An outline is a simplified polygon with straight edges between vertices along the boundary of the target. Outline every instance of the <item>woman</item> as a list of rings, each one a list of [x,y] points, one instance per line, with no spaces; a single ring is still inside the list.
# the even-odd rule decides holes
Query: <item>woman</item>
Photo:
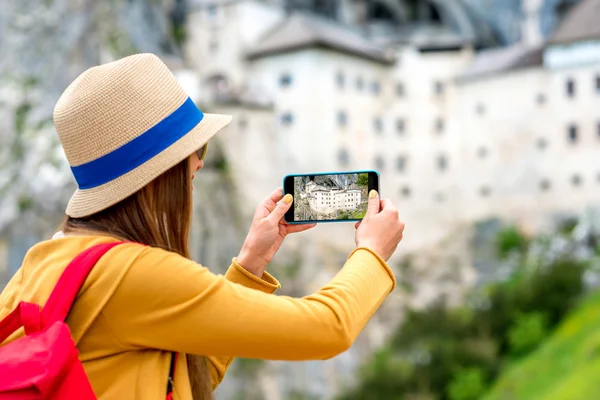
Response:
[[[258,207],[246,241],[224,277],[216,275],[189,259],[188,242],[191,216],[192,178],[202,168],[208,140],[231,121],[229,116],[203,114],[188,97],[165,65],[155,56],[143,53],[87,70],[68,87],[55,106],[54,119],[58,135],[79,187],[66,207],[67,218],[58,237],[35,245],[0,297],[0,318],[15,308],[21,299],[43,305],[65,267],[78,253],[95,244],[123,240],[133,242],[118,246],[103,256],[85,282],[67,320],[87,374],[99,399],[164,399],[173,351],[178,353],[173,384],[174,400],[209,399],[234,357],[292,360],[325,359],[346,351],[396,283],[386,262],[402,238],[403,226],[393,205],[387,200],[380,201],[376,192],[370,194],[368,213],[356,229],[356,248],[339,274],[320,291],[300,299],[271,295],[280,285],[265,269],[288,233],[309,229],[313,225],[287,226],[281,219],[292,203],[292,197],[276,190]]]

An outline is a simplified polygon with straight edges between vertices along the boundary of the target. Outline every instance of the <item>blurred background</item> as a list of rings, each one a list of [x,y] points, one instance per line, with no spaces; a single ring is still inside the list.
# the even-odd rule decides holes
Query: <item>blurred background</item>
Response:
[[[169,66],[201,110],[235,115],[232,124],[212,141],[204,170],[196,179],[194,224],[191,245],[194,258],[214,271],[223,273],[240,248],[256,205],[289,174],[376,168],[381,174],[381,194],[394,200],[407,224],[404,241],[390,262],[400,284],[349,351],[331,360],[299,363],[237,359],[217,393],[217,399],[460,400],[493,399],[600,399],[600,169],[600,0],[0,0],[0,288],[14,275],[30,245],[52,237],[75,186],[52,124],[53,106],[66,86],[86,68],[140,52],[154,52]],[[269,269],[282,281],[281,295],[303,296],[319,288],[336,274],[355,244],[353,224],[327,224],[288,239]]]

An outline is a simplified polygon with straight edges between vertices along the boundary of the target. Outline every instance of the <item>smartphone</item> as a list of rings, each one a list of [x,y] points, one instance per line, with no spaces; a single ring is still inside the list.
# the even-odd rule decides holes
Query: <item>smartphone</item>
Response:
[[[290,193],[294,198],[293,204],[289,211],[285,214],[284,219],[287,223],[294,224],[318,222],[329,222],[360,221],[366,213],[368,201],[368,193],[373,189],[379,192],[379,175],[377,171],[360,171],[290,175],[286,176],[283,181],[284,195]]]

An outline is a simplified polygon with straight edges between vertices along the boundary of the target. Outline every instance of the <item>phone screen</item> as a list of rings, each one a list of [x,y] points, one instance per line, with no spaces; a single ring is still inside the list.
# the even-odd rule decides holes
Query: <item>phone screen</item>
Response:
[[[374,171],[359,171],[353,172],[320,174],[290,175],[284,179],[284,192],[293,194],[295,200],[290,210],[285,216],[286,222],[293,223],[336,221],[357,221],[362,219],[366,213],[368,201],[368,194],[371,189],[379,190],[379,175]]]

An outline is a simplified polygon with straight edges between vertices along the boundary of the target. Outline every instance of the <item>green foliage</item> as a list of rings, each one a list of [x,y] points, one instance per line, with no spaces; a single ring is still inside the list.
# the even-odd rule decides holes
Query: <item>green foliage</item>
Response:
[[[358,185],[368,187],[368,173],[362,173],[358,175],[357,182]]]
[[[511,226],[502,230],[498,233],[496,247],[497,245],[497,252],[500,258],[506,258],[510,254],[514,252],[522,252],[526,249],[528,244],[527,240],[515,226]]]
[[[384,348],[374,354],[373,362],[364,367],[362,373],[362,382],[360,386],[354,390],[346,393],[339,397],[339,400],[364,400],[395,399],[400,400],[404,398],[402,394],[404,386],[409,383],[408,379],[413,375],[409,365],[401,360],[393,358],[392,354],[389,348]]]
[[[478,368],[467,368],[462,370],[455,375],[449,385],[448,390],[448,396],[450,400],[475,400],[479,399],[486,389],[486,385],[483,371]]]
[[[446,307],[443,299],[422,310],[407,310],[406,317],[385,348],[378,352],[362,371],[359,384],[340,397],[341,400],[376,400],[429,398],[439,400],[479,400],[508,365],[538,351],[540,345],[580,299],[584,289],[582,278],[588,263],[569,256],[550,260],[542,257],[532,262],[527,255],[529,244],[513,227],[502,232],[495,242],[503,257],[514,251],[520,264],[507,280],[493,283],[475,289],[468,297],[468,305],[452,309]],[[590,345],[590,353],[600,357],[600,339]],[[518,399],[528,399],[536,397],[508,397]]]
[[[171,26],[172,32],[172,36],[176,44],[181,48],[185,42],[187,37],[187,33],[185,24],[181,23],[173,23]]]
[[[285,279],[291,280],[295,279],[300,271],[300,269],[302,262],[301,252],[295,252],[292,258],[291,256],[288,262],[279,264],[271,263],[269,268],[275,275],[280,276]]]
[[[529,356],[514,363],[503,373],[484,400],[522,399],[533,400],[587,400],[600,398],[600,385],[597,378],[600,373],[600,290],[592,295],[567,318],[559,326],[549,338]]]
[[[31,111],[32,107],[32,104],[28,102],[22,102],[15,110],[14,129],[18,136],[24,133],[28,115]]]
[[[35,129],[36,131],[40,131],[48,127],[52,126],[53,122],[53,119],[51,117],[41,120],[36,124]]]
[[[33,200],[31,197],[27,196],[21,196],[18,201],[18,207],[20,212],[23,212],[28,210],[32,208],[33,206]]]
[[[355,219],[363,219],[366,214],[366,208],[362,208],[353,212],[350,216],[350,218]]]
[[[517,271],[516,278],[488,287],[488,296],[489,308],[478,312],[478,319],[480,328],[488,332],[496,340],[501,355],[506,355],[510,353],[509,331],[520,316],[530,313],[544,313],[547,319],[547,329],[553,328],[559,322],[578,299],[583,290],[582,276],[585,268],[584,264],[578,261],[566,259],[561,259],[541,268],[537,269],[532,275],[522,278]]]
[[[341,210],[337,211],[336,218],[337,219],[341,220],[346,219],[359,219],[363,218],[366,213],[366,209],[365,207],[361,207],[361,208],[354,210]]]
[[[576,218],[569,218],[561,222],[558,230],[560,234],[567,236],[572,234],[574,230],[577,225],[578,221]]]
[[[238,376],[249,377],[255,377],[260,371],[263,368],[265,361],[261,359],[235,358],[235,362],[234,375]]]
[[[337,212],[339,213],[338,214],[337,219],[341,220],[348,219],[351,217],[351,213],[345,210],[341,210]]]
[[[23,82],[23,89],[25,90],[30,89],[36,86],[40,83],[40,79],[39,77],[31,76],[26,78],[25,78]]]
[[[508,339],[510,347],[510,353],[515,356],[521,356],[535,349],[548,334],[547,321],[546,314],[535,312],[534,313],[526,314],[519,317],[516,320],[509,330],[508,335]]]
[[[224,157],[219,157],[215,162],[215,168],[220,171],[224,172],[228,172],[229,170],[229,165],[227,161]]]
[[[108,33],[108,36],[106,42],[108,46],[108,50],[115,56],[118,57],[127,56],[133,54],[138,53],[137,49],[129,38],[127,34],[119,30],[113,30]]]

